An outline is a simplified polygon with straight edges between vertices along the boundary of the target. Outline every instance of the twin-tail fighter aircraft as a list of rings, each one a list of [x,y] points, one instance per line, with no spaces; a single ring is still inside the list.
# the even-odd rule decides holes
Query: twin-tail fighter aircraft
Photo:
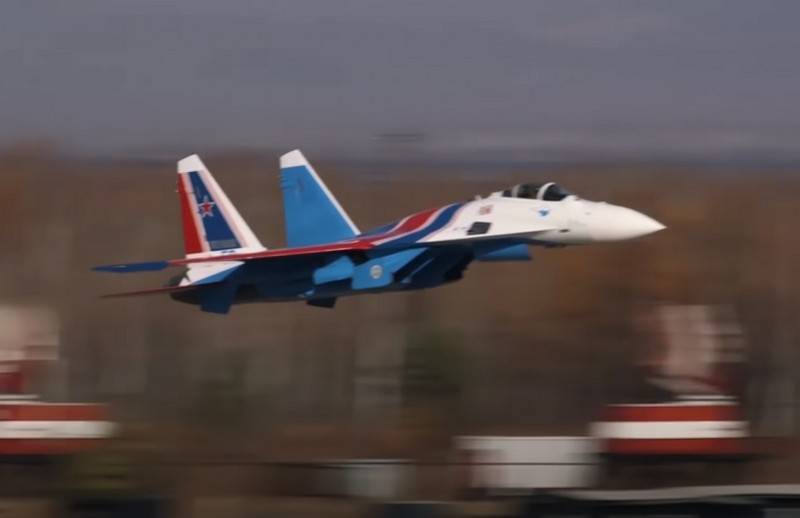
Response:
[[[646,235],[666,228],[652,218],[629,208],[581,199],[554,183],[524,184],[485,197],[418,212],[394,222],[366,232],[361,232],[298,149],[281,156],[280,163],[287,247],[267,250],[261,243],[196,154],[178,161],[178,188],[183,224],[185,258],[162,261],[101,266],[94,270],[118,273],[157,271],[171,267],[185,267],[184,275],[174,278],[167,287],[106,296],[115,297],[168,293],[176,301],[199,305],[203,311],[226,314],[234,304],[260,302],[303,301],[312,306],[332,308],[339,296],[430,288],[460,280],[471,261],[530,261],[529,246],[561,246],[624,240]]]

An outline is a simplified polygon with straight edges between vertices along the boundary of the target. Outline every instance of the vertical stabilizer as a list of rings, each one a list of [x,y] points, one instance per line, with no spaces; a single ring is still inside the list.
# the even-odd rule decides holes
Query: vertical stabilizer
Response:
[[[281,187],[283,194],[287,246],[293,247],[315,245],[350,239],[361,233],[310,164],[299,150],[294,150],[280,157],[281,179]]]
[[[181,207],[185,252],[187,257],[197,257],[222,255],[233,252],[261,251],[265,249],[197,155],[193,155],[178,161],[178,190]]]

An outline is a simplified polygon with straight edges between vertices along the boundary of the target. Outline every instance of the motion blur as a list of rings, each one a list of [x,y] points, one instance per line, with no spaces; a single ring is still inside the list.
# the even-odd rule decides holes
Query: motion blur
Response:
[[[659,3],[628,0],[368,2],[295,1],[7,2],[0,16],[0,487],[0,516],[338,516],[792,516],[800,509],[800,380],[797,202],[800,195],[800,69],[796,64],[798,2],[725,0]],[[154,296],[101,299],[108,292],[143,292]],[[101,269],[138,275],[101,275],[91,268],[119,261]],[[258,260],[285,256],[265,268]]]
[[[144,258],[153,257],[182,239],[172,190],[149,178],[170,177],[170,166],[47,158],[40,149],[4,153],[0,165],[11,225],[4,227],[4,285],[8,309],[4,390],[38,402],[104,403],[79,418],[80,433],[43,429],[42,438],[62,437],[50,450],[35,444],[26,447],[50,455],[109,456],[124,464],[126,491],[161,480],[146,493],[207,502],[249,495],[257,507],[285,501],[328,508],[324,496],[351,497],[355,513],[366,502],[406,499],[482,499],[540,489],[624,488],[791,482],[797,475],[791,463],[796,426],[794,397],[784,389],[794,381],[790,316],[799,300],[791,282],[791,208],[799,187],[793,176],[783,171],[695,171],[680,167],[562,167],[557,177],[584,195],[636,206],[670,224],[670,231],[622,244],[537,251],[532,263],[474,264],[468,281],[436,290],[349,298],[330,312],[295,304],[243,306],[227,317],[209,316],[159,298],[100,301],[108,281],[87,269],[98,258],[119,254],[121,240]],[[403,211],[409,198],[433,206],[447,196],[489,191],[498,181],[515,185],[531,175],[525,168],[497,168],[491,181],[442,167],[424,180],[416,170],[386,166],[380,182],[368,179],[374,169],[326,162],[329,180],[357,220],[378,225],[387,210]],[[281,242],[281,208],[275,163],[267,157],[225,155],[208,159],[217,169],[230,171],[230,189],[266,241]],[[4,491],[47,494],[68,476],[57,470],[42,478],[15,477]],[[77,478],[101,492],[106,478],[123,468],[107,466]],[[48,317],[27,318],[23,333],[13,312],[35,310]],[[32,451],[3,448],[10,457]],[[84,441],[65,444],[70,433]],[[86,192],[85,185],[106,185]]]

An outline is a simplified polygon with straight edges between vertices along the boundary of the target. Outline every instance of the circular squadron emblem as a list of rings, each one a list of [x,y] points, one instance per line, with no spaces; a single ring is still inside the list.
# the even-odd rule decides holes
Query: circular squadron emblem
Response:
[[[369,270],[370,276],[374,279],[378,279],[382,276],[383,272],[383,269],[381,265],[376,264],[372,266],[371,266]]]

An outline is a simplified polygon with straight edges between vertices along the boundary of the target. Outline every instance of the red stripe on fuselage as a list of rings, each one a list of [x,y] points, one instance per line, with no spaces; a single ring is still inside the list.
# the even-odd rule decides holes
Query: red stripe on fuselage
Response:
[[[371,243],[381,241],[417,230],[424,225],[435,212],[439,210],[439,208],[435,208],[420,212],[414,214],[405,219],[402,223],[392,230],[383,234],[375,236],[371,236],[363,241]]]
[[[172,266],[200,263],[228,261],[242,261],[330,253],[336,252],[363,251],[374,248],[375,243],[415,231],[425,225],[440,208],[423,211],[409,216],[389,232],[375,236],[312,246],[268,250],[259,252],[218,255],[212,257],[175,259],[167,261]]]
[[[189,194],[185,186],[185,175],[179,175],[178,180],[178,191],[180,200],[182,219],[185,250],[186,254],[202,253],[203,251],[191,204],[189,200]]]

